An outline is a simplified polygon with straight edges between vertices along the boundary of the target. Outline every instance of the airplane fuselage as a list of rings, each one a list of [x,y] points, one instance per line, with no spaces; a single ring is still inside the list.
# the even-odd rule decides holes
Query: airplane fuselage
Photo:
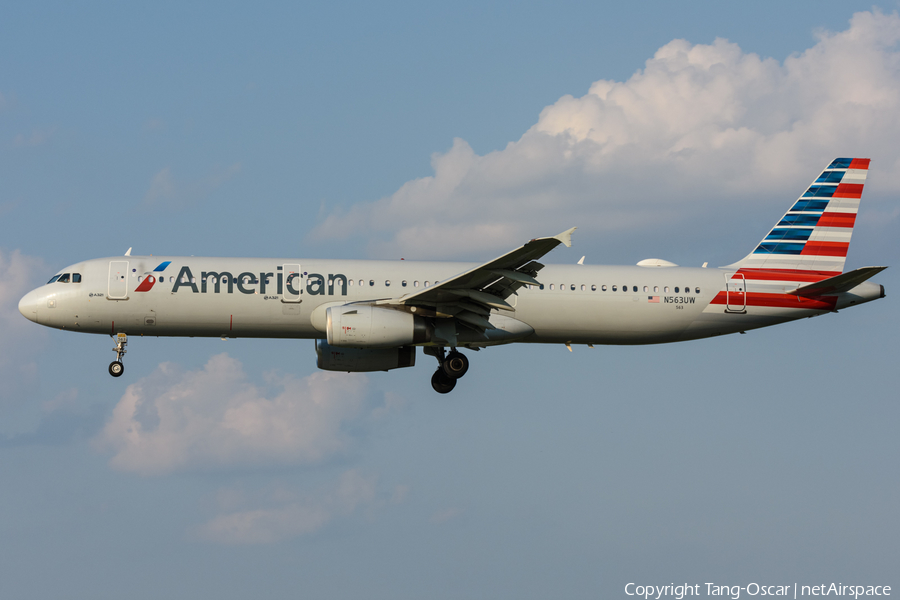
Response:
[[[244,337],[273,338],[325,338],[325,307],[357,302],[366,303],[402,298],[474,267],[475,263],[406,261],[328,260],[128,256],[89,260],[69,266],[61,272],[80,275],[81,282],[54,282],[36,289],[22,300],[23,314],[42,325],[81,332],[110,335]],[[881,286],[866,281],[849,292],[812,299],[787,294],[798,282],[770,280],[746,289],[747,281],[735,277],[736,269],[671,267],[548,265],[539,273],[540,286],[525,286],[507,300],[513,310],[493,310],[491,319],[512,319],[526,325],[507,337],[464,336],[459,346],[482,346],[508,342],[594,344],[649,344],[691,340],[744,331],[828,312],[884,296]]]

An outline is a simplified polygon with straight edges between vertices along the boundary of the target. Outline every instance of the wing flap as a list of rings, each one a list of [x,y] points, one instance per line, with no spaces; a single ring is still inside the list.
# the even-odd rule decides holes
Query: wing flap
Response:
[[[491,310],[514,311],[514,307],[505,300],[525,285],[540,285],[536,277],[544,265],[536,261],[561,244],[571,246],[571,237],[576,228],[572,228],[556,236],[532,239],[524,245],[490,261],[417,292],[400,298],[381,301],[377,304],[388,304],[426,307],[434,310],[439,318],[451,316],[459,322],[482,331],[494,328],[488,320]]]

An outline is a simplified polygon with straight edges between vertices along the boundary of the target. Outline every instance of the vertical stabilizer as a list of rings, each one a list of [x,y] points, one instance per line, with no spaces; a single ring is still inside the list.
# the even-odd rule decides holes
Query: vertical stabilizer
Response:
[[[870,161],[866,158],[837,158],[826,168],[753,251],[743,259],[728,267],[744,270],[759,270],[786,272],[797,271],[829,277],[842,273]]]

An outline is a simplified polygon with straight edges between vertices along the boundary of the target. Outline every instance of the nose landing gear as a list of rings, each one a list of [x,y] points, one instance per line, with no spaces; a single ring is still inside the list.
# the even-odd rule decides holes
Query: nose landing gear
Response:
[[[437,358],[439,365],[432,377],[431,383],[434,390],[439,393],[444,394],[448,393],[454,389],[458,379],[465,375],[469,367],[469,362],[467,357],[454,348],[445,356],[444,348],[440,347],[434,350],[433,355]]]
[[[108,371],[112,377],[120,377],[124,372],[124,366],[122,360],[123,356],[127,352],[125,348],[127,344],[127,335],[123,333],[119,333],[114,339],[116,343],[113,349],[116,354],[116,360],[110,363]]]

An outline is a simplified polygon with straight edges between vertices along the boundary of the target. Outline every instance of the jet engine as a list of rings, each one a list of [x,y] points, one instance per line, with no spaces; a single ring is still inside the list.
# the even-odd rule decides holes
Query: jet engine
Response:
[[[391,348],[430,341],[431,332],[424,318],[407,312],[361,304],[329,307],[326,312],[326,328],[327,342],[330,346],[357,348]]]
[[[404,346],[395,348],[373,349],[347,348],[330,346],[326,340],[316,340],[317,365],[319,369],[331,371],[358,372],[385,371],[398,368],[411,367],[415,365],[416,350],[415,346]]]

